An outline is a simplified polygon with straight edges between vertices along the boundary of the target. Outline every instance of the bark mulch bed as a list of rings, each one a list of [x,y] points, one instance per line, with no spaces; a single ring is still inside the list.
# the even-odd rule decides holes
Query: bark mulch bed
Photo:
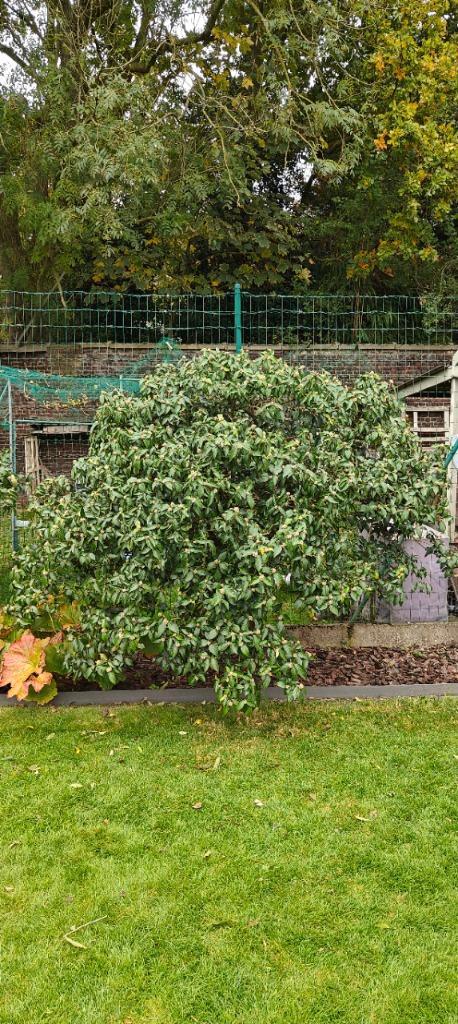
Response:
[[[458,645],[438,645],[431,648],[400,649],[366,648],[310,649],[313,656],[307,680],[308,685],[322,686],[345,685],[370,685],[447,683],[458,682]],[[139,658],[136,665],[127,671],[125,678],[118,689],[174,688],[187,685],[184,677],[172,678],[157,667],[154,662],[144,658]],[[59,691],[88,691],[96,688],[93,683],[83,681],[59,680]],[[212,685],[213,680],[209,680],[208,685]]]
[[[430,648],[398,649],[368,648],[313,650],[315,657],[310,666],[307,683],[311,685],[329,686],[338,685],[370,685],[447,683],[458,682],[458,645],[438,645]]]

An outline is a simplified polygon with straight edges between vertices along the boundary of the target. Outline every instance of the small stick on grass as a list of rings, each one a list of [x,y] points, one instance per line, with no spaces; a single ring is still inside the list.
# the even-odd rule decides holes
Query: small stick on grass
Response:
[[[71,937],[77,932],[92,925],[101,921],[106,920],[107,915],[103,915],[103,916],[93,919],[78,926],[72,926],[69,932],[64,934],[61,938],[76,948],[86,949],[88,947],[83,944],[76,941]]]

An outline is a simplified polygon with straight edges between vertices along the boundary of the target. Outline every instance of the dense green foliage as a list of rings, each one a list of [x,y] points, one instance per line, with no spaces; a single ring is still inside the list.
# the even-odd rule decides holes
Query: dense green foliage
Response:
[[[2,452],[0,455],[0,509],[2,518],[12,512],[15,507],[20,486],[20,481],[16,475],[12,472],[9,452]]]
[[[449,1],[386,0],[334,0],[208,0],[200,5],[171,0],[0,0],[0,51],[14,70],[0,93],[0,268],[5,285],[17,288],[103,287],[136,290],[224,290],[239,279],[244,287],[259,291],[313,288],[389,291],[456,291],[457,272],[456,207],[457,142],[456,125],[457,76],[456,16]]]
[[[340,96],[360,113],[364,140],[354,172],[330,182],[325,194],[329,205],[312,252],[330,289],[341,282],[335,261],[342,259],[349,283],[362,290],[369,285],[380,291],[417,292],[432,286],[444,294],[456,294],[458,277],[457,199],[458,161],[458,140],[456,114],[458,103],[458,45],[456,11],[448,0],[432,3],[416,1],[357,3],[350,4],[354,17],[362,17],[349,36],[349,61]]]
[[[328,373],[305,375],[269,354],[258,360],[210,352],[192,361],[161,367],[142,383],[141,396],[104,395],[91,436],[89,456],[73,464],[72,479],[48,480],[38,488],[29,509],[33,523],[14,567],[12,614],[26,628],[47,610],[54,630],[53,610],[76,601],[81,614],[69,626],[64,647],[64,670],[110,688],[139,650],[157,658],[162,668],[195,684],[212,677],[224,705],[255,706],[262,686],[278,683],[294,698],[306,673],[308,656],[285,633],[279,610],[285,582],[309,616],[346,614],[367,592],[396,601],[412,562],[403,552],[402,541],[414,535],[417,525],[435,526],[446,515],[445,482],[441,453],[423,451],[391,389],[372,373],[360,378],[351,391]]]

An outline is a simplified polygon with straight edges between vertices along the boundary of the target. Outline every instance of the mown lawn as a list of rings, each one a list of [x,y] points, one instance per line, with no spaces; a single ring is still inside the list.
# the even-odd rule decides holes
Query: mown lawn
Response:
[[[458,706],[454,701],[421,701],[270,707],[247,722],[224,721],[215,709],[154,707],[102,710],[7,710],[0,713],[0,767],[2,772],[0,897],[1,903],[0,1024],[386,1024],[456,1024],[458,1017],[456,939]],[[71,928],[101,919],[75,932]]]

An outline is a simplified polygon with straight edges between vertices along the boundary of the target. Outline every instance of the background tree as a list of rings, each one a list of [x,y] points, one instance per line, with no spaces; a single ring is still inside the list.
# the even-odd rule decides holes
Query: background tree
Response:
[[[300,290],[307,287],[389,290],[428,289],[455,280],[454,175],[456,171],[456,25],[445,0],[433,5],[406,0],[367,3],[315,0],[209,0],[202,6],[173,0],[0,0],[0,51],[14,70],[0,98],[0,267],[5,284],[21,288],[100,287],[139,290],[178,289],[226,289],[238,278],[246,288]]]
[[[433,4],[409,0],[392,3],[350,4],[341,14],[349,20],[348,59],[337,90],[340,97],[357,109],[364,134],[359,163],[345,176],[326,184],[314,177],[309,194],[310,212],[319,207],[325,213],[312,247],[317,269],[317,281],[330,290],[343,288],[419,293],[433,289],[446,294],[456,292],[458,269],[457,218],[458,142],[457,128],[458,92],[458,45],[455,15],[448,0]]]

